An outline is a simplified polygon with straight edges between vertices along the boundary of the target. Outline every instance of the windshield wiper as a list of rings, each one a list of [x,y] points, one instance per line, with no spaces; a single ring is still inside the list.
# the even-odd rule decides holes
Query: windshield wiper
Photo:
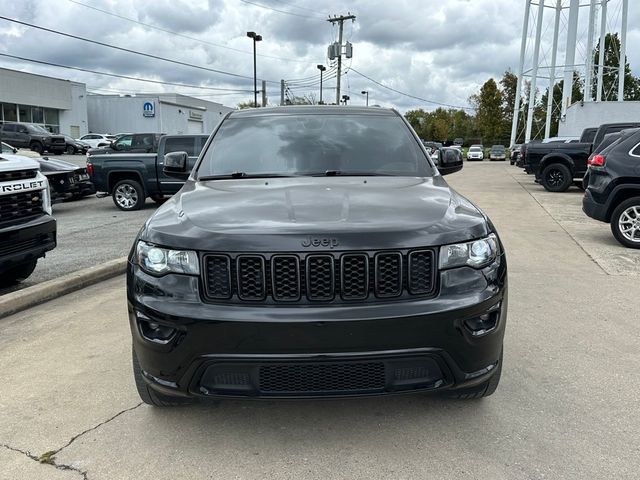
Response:
[[[229,179],[245,179],[268,178],[283,178],[292,177],[296,175],[284,174],[267,173],[259,174],[248,174],[244,172],[237,171],[229,174],[225,174],[204,176],[198,177],[198,181],[220,180]]]
[[[315,172],[305,173],[302,175],[315,176],[396,176],[388,173],[383,173],[367,171],[346,171],[346,172],[338,170],[327,170],[323,173],[319,172]]]

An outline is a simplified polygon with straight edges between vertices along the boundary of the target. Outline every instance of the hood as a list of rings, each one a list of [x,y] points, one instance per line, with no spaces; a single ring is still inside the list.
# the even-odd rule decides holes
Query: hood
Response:
[[[38,161],[43,172],[54,171],[73,171],[81,167],[69,162],[62,160],[56,159],[52,159],[48,157],[41,157]]]
[[[24,156],[11,154],[6,154],[2,153],[0,156],[0,172],[4,172],[18,170],[39,169],[39,165],[37,161],[33,159]]]
[[[188,181],[182,190],[153,215],[142,230],[141,238],[159,244],[200,250],[297,251],[314,239],[330,239],[335,248],[356,249],[405,248],[453,243],[480,237],[488,234],[488,226],[484,215],[471,203],[448,186],[441,176],[430,178],[400,177],[315,177],[222,180],[203,182]]]

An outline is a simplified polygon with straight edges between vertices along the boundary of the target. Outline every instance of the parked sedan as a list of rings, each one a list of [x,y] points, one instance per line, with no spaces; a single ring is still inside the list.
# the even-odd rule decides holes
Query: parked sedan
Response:
[[[38,159],[42,173],[47,177],[51,188],[52,201],[57,202],[74,198],[80,198],[84,196],[96,193],[95,187],[91,181],[85,167],[80,167],[72,163],[58,159],[52,159],[47,157],[43,157]]]
[[[90,147],[88,143],[81,140],[76,140],[69,136],[65,135],[64,137],[66,142],[66,146],[65,153],[70,155],[78,153],[85,154]]]
[[[482,161],[484,158],[484,154],[482,145],[471,145],[467,153],[467,161],[473,161],[477,160]]]
[[[109,144],[117,138],[113,135],[101,134],[91,133],[86,135],[85,135],[78,139],[83,142],[88,144],[90,148],[96,148],[100,146],[104,146]]]
[[[493,145],[490,150],[489,153],[489,159],[490,161],[497,160],[504,161],[506,158],[506,150],[505,146],[501,145]]]

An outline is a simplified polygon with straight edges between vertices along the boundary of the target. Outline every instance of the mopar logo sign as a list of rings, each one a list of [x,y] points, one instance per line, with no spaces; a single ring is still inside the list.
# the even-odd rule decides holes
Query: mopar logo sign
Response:
[[[145,102],[143,105],[143,116],[146,117],[154,117],[155,115],[155,109],[154,102]]]

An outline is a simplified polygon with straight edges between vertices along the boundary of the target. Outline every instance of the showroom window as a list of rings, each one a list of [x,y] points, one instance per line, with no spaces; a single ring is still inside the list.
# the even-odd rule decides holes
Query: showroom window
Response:
[[[6,103],[2,105],[2,113],[3,113],[2,117],[3,121],[17,121],[17,112],[16,105],[14,104],[6,104]]]

